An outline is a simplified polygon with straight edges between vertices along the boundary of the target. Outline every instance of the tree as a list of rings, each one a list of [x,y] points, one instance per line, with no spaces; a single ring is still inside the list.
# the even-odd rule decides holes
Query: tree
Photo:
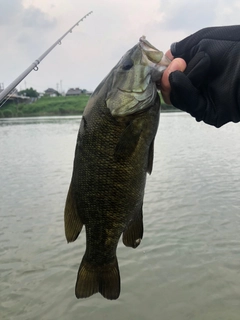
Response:
[[[23,95],[29,97],[37,98],[39,95],[39,94],[36,90],[31,87],[24,90],[20,91],[19,90],[19,95]]]

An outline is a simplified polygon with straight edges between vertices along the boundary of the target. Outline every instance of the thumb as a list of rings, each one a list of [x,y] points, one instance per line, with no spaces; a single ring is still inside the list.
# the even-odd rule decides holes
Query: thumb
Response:
[[[186,67],[186,63],[183,59],[179,58],[177,58],[173,60],[164,72],[162,76],[161,81],[159,85],[157,83],[157,85],[160,89],[164,100],[167,104],[171,104],[170,98],[171,86],[169,80],[169,75],[173,72],[177,70],[182,71],[184,71]]]

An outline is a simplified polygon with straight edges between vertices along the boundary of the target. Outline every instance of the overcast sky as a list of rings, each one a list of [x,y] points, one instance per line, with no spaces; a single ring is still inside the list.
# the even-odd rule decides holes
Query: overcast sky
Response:
[[[6,87],[43,53],[73,25],[83,16],[90,11],[94,12],[69,34],[40,64],[38,72],[32,71],[17,88],[22,89],[32,87],[41,92],[50,87],[56,89],[67,91],[70,87],[78,87],[82,89],[93,90],[119,60],[125,52],[137,43],[140,36],[145,35],[154,46],[161,50],[166,51],[172,42],[178,41],[201,28],[209,26],[239,24],[240,0],[147,0],[0,0],[0,39],[1,43],[0,60],[0,82]]]

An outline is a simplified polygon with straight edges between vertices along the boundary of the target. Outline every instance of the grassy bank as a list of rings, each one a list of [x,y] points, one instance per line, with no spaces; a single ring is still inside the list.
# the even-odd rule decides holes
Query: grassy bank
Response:
[[[43,97],[34,102],[29,104],[8,102],[2,107],[0,109],[0,118],[11,117],[18,117],[41,116],[51,116],[62,115],[60,116],[69,115],[78,115],[82,114],[85,107],[88,101],[89,96],[85,95],[79,95],[81,96],[71,97],[62,96],[58,97]],[[162,111],[177,111],[177,108],[167,106],[162,102]]]

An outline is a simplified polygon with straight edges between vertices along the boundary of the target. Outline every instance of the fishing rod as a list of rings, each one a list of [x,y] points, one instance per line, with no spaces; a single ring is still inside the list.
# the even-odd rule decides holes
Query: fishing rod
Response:
[[[86,17],[90,15],[93,11],[91,11],[88,13],[83,17],[76,23],[61,37],[47,50],[36,60],[21,74],[5,89],[0,93],[0,103],[4,100],[9,93],[23,80],[32,70],[38,71],[38,65],[57,45],[61,45],[61,42],[63,38],[65,38],[68,33],[72,33],[72,31],[75,27],[79,25],[79,23],[83,21]],[[7,100],[6,98],[6,100],[2,105],[1,103],[0,108]]]

